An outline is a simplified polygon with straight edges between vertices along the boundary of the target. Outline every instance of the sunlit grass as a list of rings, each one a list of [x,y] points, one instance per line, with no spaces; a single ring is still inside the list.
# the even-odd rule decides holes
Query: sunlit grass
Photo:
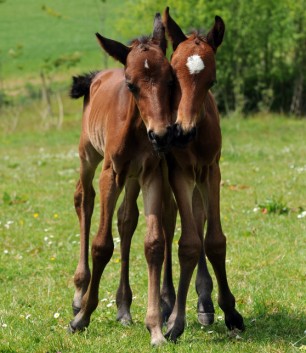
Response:
[[[39,116],[24,112],[15,129],[10,130],[9,117],[1,117],[1,123],[8,128],[1,131],[0,198],[0,352],[151,352],[149,336],[144,324],[147,299],[147,272],[143,249],[145,223],[142,214],[132,243],[131,262],[131,282],[134,299],[132,307],[133,325],[125,328],[116,322],[115,293],[119,278],[120,260],[118,236],[114,217],[115,252],[104,273],[100,288],[100,303],[92,318],[91,326],[85,332],[71,336],[65,330],[72,317],[71,304],[74,289],[72,277],[76,266],[79,249],[79,228],[73,205],[73,194],[79,167],[77,148],[81,121],[77,113],[68,114],[61,129],[42,126]],[[223,229],[228,239],[227,264],[229,281],[240,311],[244,316],[247,328],[237,339],[228,337],[221,310],[216,307],[216,323],[205,329],[197,323],[196,314],[197,301],[193,282],[190,289],[187,305],[187,327],[177,345],[169,344],[157,351],[171,352],[298,352],[305,349],[305,258],[306,209],[305,122],[275,116],[250,119],[222,119],[223,137],[221,204]],[[265,212],[259,206],[267,200],[281,200],[290,212],[284,214]],[[176,285],[178,276],[177,243],[180,231],[178,223],[174,245],[174,272]],[[92,234],[97,228],[99,207],[97,203],[93,220]],[[216,282],[213,297],[216,304]]]

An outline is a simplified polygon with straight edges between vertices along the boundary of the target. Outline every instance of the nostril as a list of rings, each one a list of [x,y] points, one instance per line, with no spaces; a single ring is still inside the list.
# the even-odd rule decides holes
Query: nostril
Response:
[[[149,130],[148,133],[148,137],[150,141],[151,141],[155,140],[156,136],[154,132],[152,131],[154,130]]]

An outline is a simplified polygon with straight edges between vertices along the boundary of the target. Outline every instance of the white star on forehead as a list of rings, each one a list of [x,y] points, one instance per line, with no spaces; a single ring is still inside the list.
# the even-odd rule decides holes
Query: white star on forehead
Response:
[[[196,74],[197,74],[202,71],[205,67],[204,63],[200,56],[196,54],[189,57],[188,57],[186,65],[188,68],[191,75]]]
[[[145,68],[148,69],[149,69],[148,61],[146,58],[144,65]]]

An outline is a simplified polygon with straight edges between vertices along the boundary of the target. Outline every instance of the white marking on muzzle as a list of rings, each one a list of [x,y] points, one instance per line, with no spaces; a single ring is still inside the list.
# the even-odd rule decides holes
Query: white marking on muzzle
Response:
[[[186,65],[188,68],[191,75],[200,73],[205,67],[204,63],[200,56],[196,54],[189,57],[188,57]]]
[[[149,69],[148,61],[146,58],[144,65],[145,68],[148,69]]]

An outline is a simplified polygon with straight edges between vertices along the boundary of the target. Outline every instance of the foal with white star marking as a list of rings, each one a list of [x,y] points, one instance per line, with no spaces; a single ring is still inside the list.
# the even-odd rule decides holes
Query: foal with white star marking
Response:
[[[221,178],[219,164],[221,152],[221,134],[219,116],[215,100],[209,90],[216,80],[216,73],[215,54],[223,39],[225,27],[221,18],[216,16],[214,25],[206,37],[196,34],[186,37],[180,28],[171,17],[168,8],[164,11],[163,22],[172,43],[174,51],[170,62],[177,80],[174,89],[174,104],[173,113],[176,118],[172,143],[171,151],[167,156],[169,172],[169,179],[177,204],[181,218],[182,231],[179,243],[180,280],[175,305],[168,321],[166,337],[174,341],[184,332],[186,299],[189,285],[194,268],[198,264],[196,287],[199,296],[198,305],[198,313],[199,321],[211,323],[214,311],[211,299],[212,282],[206,266],[205,253],[212,265],[218,282],[218,302],[225,315],[225,323],[230,330],[237,329],[244,330],[244,325],[242,317],[235,308],[235,299],[228,286],[225,266],[226,246],[226,239],[223,233],[220,220],[220,182]],[[207,228],[204,243],[203,234],[205,221],[207,221]]]

